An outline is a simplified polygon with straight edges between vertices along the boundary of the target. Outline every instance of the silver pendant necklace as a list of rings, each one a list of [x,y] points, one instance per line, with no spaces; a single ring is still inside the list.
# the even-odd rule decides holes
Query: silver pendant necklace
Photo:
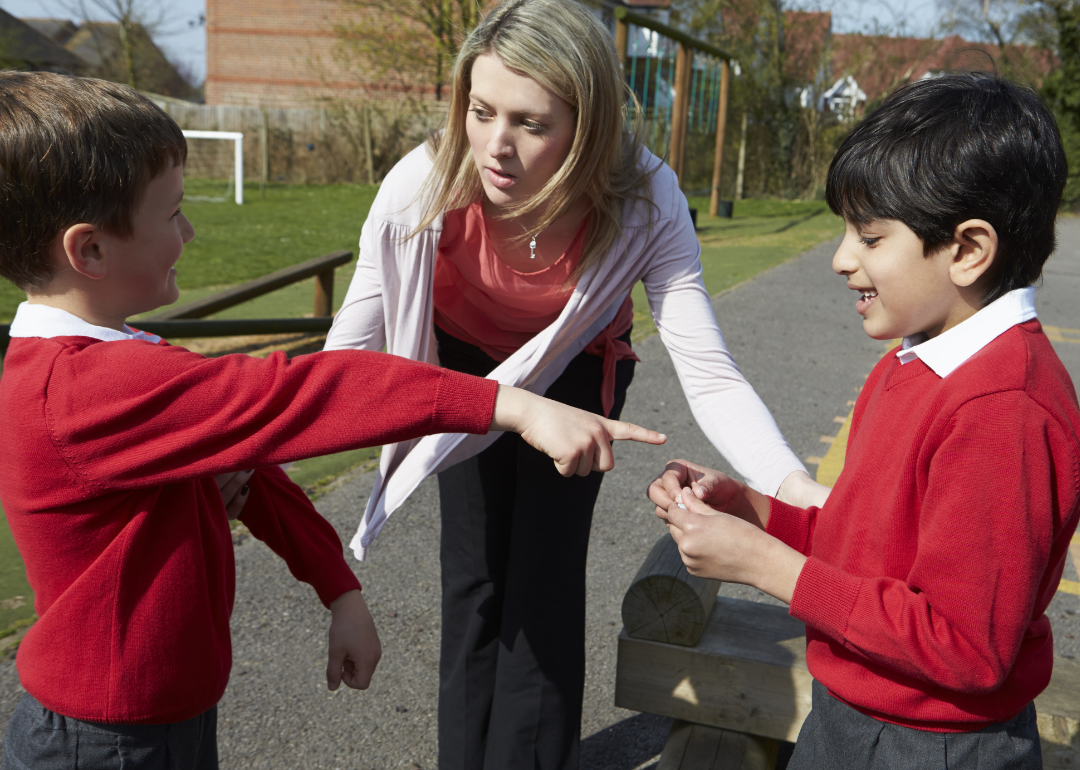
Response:
[[[531,239],[529,243],[530,253],[530,259],[535,259],[536,256],[535,251],[537,244],[536,237],[541,233],[531,234],[529,233],[528,229],[521,225],[526,235],[530,235]]]

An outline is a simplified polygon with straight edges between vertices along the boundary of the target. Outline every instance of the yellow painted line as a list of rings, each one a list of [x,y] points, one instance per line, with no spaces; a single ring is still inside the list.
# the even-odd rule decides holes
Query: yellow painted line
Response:
[[[1080,344],[1080,330],[1044,325],[1043,330],[1049,340],[1053,342],[1063,342]]]
[[[1073,544],[1080,545],[1080,533],[1077,533],[1073,535],[1071,542]],[[1080,570],[1080,566],[1078,566],[1078,570]]]
[[[844,421],[838,433],[829,446],[817,469],[816,478],[819,483],[830,487],[834,486],[843,467],[853,410]]]
[[[1072,594],[1080,596],[1080,582],[1069,580],[1063,578],[1060,582],[1058,591]]]

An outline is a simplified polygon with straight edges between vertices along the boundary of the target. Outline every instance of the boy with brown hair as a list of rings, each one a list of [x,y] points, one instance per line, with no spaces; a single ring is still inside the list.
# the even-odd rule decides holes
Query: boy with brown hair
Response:
[[[1037,320],[1033,287],[1055,246],[1055,221],[1066,177],[1065,156],[1053,117],[1032,91],[991,75],[966,73],[924,80],[902,87],[851,132],[830,165],[826,196],[833,211],[845,219],[846,232],[832,266],[860,296],[854,304],[868,336],[878,340],[904,339],[869,375],[853,411],[844,470],[822,506],[802,510],[765,496],[717,472],[683,461],[673,462],[648,490],[692,574],[755,586],[790,605],[790,614],[806,623],[807,665],[814,678],[812,709],[800,732],[789,769],[993,768],[1029,770],[1043,766],[1033,700],[1049,683],[1053,666],[1053,636],[1046,610],[1055,593],[1080,513],[1080,411],[1072,382]]]
[[[378,353],[344,351],[260,360],[238,355],[207,359],[125,325],[126,317],[177,301],[175,264],[194,232],[181,210],[186,143],[177,125],[146,98],[125,86],[46,73],[0,73],[0,273],[28,293],[14,320],[0,390],[0,496],[34,591],[39,619],[19,645],[17,664],[26,694],[16,710],[4,741],[3,768],[217,767],[215,706],[225,689],[231,664],[229,621],[234,595],[234,563],[226,508],[214,476],[247,482],[235,504],[251,532],[284,558],[295,577],[311,584],[331,615],[327,685],[366,688],[381,654],[377,634],[337,535],[277,464],[357,447],[404,440],[430,433],[511,430],[553,457],[564,475],[610,469],[612,437],[661,442],[659,434],[592,415],[498,383]]]

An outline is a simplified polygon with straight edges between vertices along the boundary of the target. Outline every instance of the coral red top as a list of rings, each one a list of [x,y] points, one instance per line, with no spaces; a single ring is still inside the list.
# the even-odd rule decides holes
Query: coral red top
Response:
[[[455,337],[479,348],[496,361],[504,361],[536,334],[557,320],[575,287],[566,281],[580,260],[588,219],[584,221],[567,250],[556,262],[540,271],[525,273],[514,270],[504,263],[491,244],[479,199],[468,207],[447,212],[439,244],[433,284],[434,318],[438,326]],[[609,414],[614,400],[615,362],[626,359],[639,360],[627,343],[617,338],[632,327],[633,303],[629,294],[613,321],[585,348],[585,352],[604,357],[604,377],[602,387],[602,402],[605,414]]]

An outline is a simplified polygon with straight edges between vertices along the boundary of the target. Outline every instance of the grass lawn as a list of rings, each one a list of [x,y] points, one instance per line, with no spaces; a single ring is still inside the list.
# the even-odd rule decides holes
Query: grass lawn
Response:
[[[244,206],[196,199],[224,195],[223,184],[187,179],[184,211],[197,231],[177,266],[182,304],[279,269],[341,248],[355,251],[360,230],[377,188],[361,185],[294,186],[270,185],[262,199],[255,185],[247,185]],[[705,281],[710,294],[717,294],[843,231],[842,224],[821,202],[737,201],[732,219],[708,218],[708,199],[694,198],[689,203],[697,208]],[[0,633],[33,616],[32,595],[5,519],[0,522]],[[288,474],[315,498],[334,480],[350,469],[373,465],[379,449],[363,449],[294,463]],[[314,278],[217,314],[218,318],[296,317],[312,312]],[[180,341],[185,345],[210,355],[236,351],[261,356],[281,347],[296,353],[321,348],[321,337],[260,339]],[[634,288],[636,340],[655,332],[641,285]],[[0,281],[0,323],[9,323],[23,295],[4,281]],[[340,306],[354,268],[349,264],[335,273],[335,308]]]
[[[831,213],[823,201],[735,201],[732,219],[708,217],[709,199],[694,197],[689,200],[690,206],[698,209],[698,236],[702,246],[701,260],[706,288],[714,296],[843,232],[843,221]],[[635,323],[633,338],[637,341],[656,332],[650,313],[643,285],[639,283],[634,289]]]

